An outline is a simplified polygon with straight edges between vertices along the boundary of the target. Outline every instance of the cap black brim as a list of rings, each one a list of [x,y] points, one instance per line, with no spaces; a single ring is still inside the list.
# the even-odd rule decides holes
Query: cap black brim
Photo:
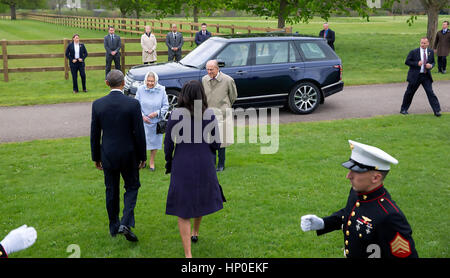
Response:
[[[356,163],[352,160],[349,160],[343,163],[342,162],[342,166],[352,171],[363,173],[364,172],[370,171],[370,169],[365,168],[361,167]]]

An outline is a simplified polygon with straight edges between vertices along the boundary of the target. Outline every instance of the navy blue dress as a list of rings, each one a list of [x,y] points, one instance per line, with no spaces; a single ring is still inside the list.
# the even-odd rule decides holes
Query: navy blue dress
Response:
[[[171,173],[170,185],[167,197],[166,210],[166,214],[173,215],[183,218],[196,218],[213,213],[223,208],[223,202],[226,201],[221,187],[218,181],[214,162],[215,158],[215,152],[220,146],[220,142],[206,142],[202,135],[205,128],[212,131],[209,134],[216,138],[220,137],[213,131],[218,130],[216,121],[212,110],[206,110],[201,125],[201,140],[198,139],[199,129],[197,129],[197,135],[194,132],[194,118],[187,116],[173,117],[179,108],[172,112],[167,125],[164,143],[164,147],[167,173]],[[184,133],[189,126],[183,123],[190,122],[190,137],[188,133],[184,137]],[[171,138],[172,130],[177,134],[176,138]],[[194,136],[196,135],[198,141],[194,141]]]

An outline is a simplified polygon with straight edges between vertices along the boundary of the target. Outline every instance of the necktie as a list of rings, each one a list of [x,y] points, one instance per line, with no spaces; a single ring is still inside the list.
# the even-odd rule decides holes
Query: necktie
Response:
[[[114,35],[111,35],[111,43],[113,43]]]
[[[426,49],[424,49],[423,52],[423,61],[424,69],[424,73],[428,72],[427,71],[426,67],[427,61]]]

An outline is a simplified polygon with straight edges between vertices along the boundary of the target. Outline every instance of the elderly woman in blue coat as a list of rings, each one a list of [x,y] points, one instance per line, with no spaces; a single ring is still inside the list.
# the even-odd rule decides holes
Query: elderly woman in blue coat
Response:
[[[150,158],[149,169],[154,172],[155,169],[154,160],[158,149],[162,148],[163,135],[156,132],[157,123],[164,118],[165,115],[169,108],[168,98],[164,86],[158,84],[158,75],[154,72],[149,71],[146,75],[144,80],[144,84],[139,87],[136,93],[136,99],[140,102],[142,115],[146,137],[146,142],[147,150],[150,150]]]

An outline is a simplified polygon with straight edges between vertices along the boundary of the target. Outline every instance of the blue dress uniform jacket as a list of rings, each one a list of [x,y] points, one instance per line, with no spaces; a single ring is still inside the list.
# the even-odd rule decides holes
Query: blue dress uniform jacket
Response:
[[[346,257],[351,258],[417,258],[418,256],[412,236],[412,230],[406,218],[402,212],[391,198],[387,190],[382,185],[370,192],[365,194],[358,193],[351,188],[346,207],[336,212],[330,216],[323,218],[324,222],[324,229],[316,231],[318,236],[335,230],[342,229],[344,236],[344,247]]]

